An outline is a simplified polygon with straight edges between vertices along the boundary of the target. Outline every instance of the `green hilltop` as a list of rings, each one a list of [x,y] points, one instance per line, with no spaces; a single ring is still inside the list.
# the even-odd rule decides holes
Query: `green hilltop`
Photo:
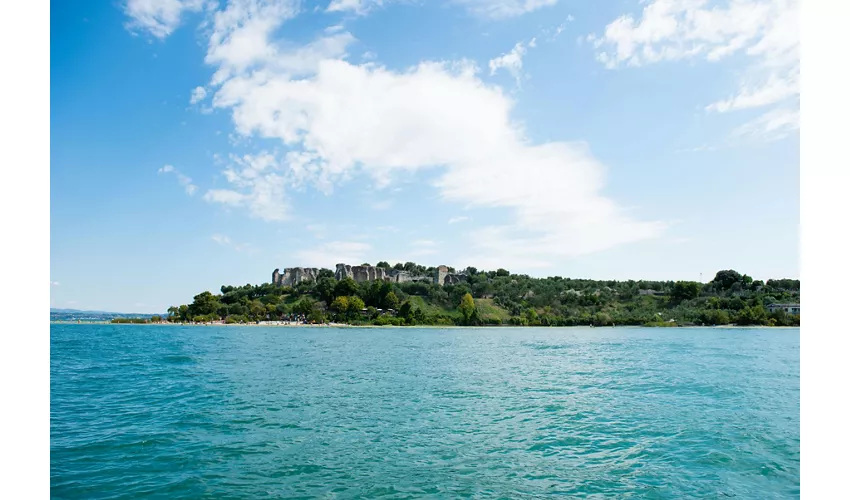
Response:
[[[205,322],[246,323],[264,321],[302,321],[310,323],[336,322],[357,325],[448,325],[595,326],[628,325],[660,326],[727,325],[799,326],[800,281],[790,279],[773,279],[763,282],[732,270],[719,271],[711,282],[705,284],[691,281],[605,281],[556,277],[538,278],[511,273],[506,270],[481,271],[471,267],[461,271],[463,282],[441,285],[425,282],[396,283],[382,280],[358,282],[349,277],[338,281],[330,269],[319,269],[316,278],[288,286],[262,285],[222,286],[218,294],[205,291],[195,296],[192,303],[169,308],[166,320],[173,322]],[[406,263],[404,268],[425,269],[415,263]],[[377,267],[390,266],[382,261]]]

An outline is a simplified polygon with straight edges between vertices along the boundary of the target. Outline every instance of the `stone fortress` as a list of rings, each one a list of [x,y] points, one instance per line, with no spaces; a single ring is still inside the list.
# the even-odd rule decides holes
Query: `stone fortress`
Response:
[[[449,273],[448,267],[443,265],[437,267],[432,276],[422,275],[414,275],[404,270],[371,266],[352,266],[341,263],[336,265],[336,270],[334,275],[337,280],[342,280],[349,277],[359,283],[375,281],[387,281],[396,283],[419,282],[432,283],[441,286],[448,284],[455,284],[465,280],[466,276],[462,274]],[[276,286],[294,286],[299,283],[309,281],[317,281],[320,269],[295,267],[282,270],[275,269],[272,274],[272,284]]]

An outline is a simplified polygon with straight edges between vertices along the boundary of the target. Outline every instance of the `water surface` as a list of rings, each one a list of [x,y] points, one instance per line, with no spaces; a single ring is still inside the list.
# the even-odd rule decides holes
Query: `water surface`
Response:
[[[51,330],[51,497],[75,499],[184,498],[542,498],[553,494],[568,498],[799,498],[800,439],[799,329],[661,329],[617,328],[361,329],[53,324]]]

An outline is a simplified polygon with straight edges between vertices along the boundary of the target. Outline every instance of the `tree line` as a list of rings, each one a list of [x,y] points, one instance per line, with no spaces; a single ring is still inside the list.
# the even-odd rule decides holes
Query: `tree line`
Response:
[[[467,278],[458,284],[440,286],[426,282],[396,283],[377,281],[358,283],[350,278],[336,280],[331,269],[321,269],[316,280],[303,282],[291,287],[278,287],[266,282],[260,285],[222,286],[219,294],[206,291],[196,295],[191,303],[169,308],[165,321],[246,323],[264,321],[301,321],[311,323],[337,322],[351,324],[400,325],[515,325],[519,326],[634,325],[660,326],[683,325],[727,325],[799,326],[801,317],[780,310],[769,314],[767,305],[777,302],[799,302],[800,281],[789,279],[759,281],[733,270],[722,270],[707,284],[691,281],[606,281],[555,277],[535,278],[501,269],[485,272],[469,266],[462,272]],[[432,268],[406,263],[401,268],[424,274]],[[377,266],[390,267],[385,261]]]

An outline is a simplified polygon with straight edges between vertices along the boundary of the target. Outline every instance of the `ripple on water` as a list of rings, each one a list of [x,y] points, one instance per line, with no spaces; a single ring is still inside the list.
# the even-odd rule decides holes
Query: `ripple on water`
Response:
[[[53,497],[69,499],[192,498],[539,498],[558,495],[568,498],[799,498],[799,330],[647,329],[416,329],[206,328],[115,325],[51,325],[51,488]]]

